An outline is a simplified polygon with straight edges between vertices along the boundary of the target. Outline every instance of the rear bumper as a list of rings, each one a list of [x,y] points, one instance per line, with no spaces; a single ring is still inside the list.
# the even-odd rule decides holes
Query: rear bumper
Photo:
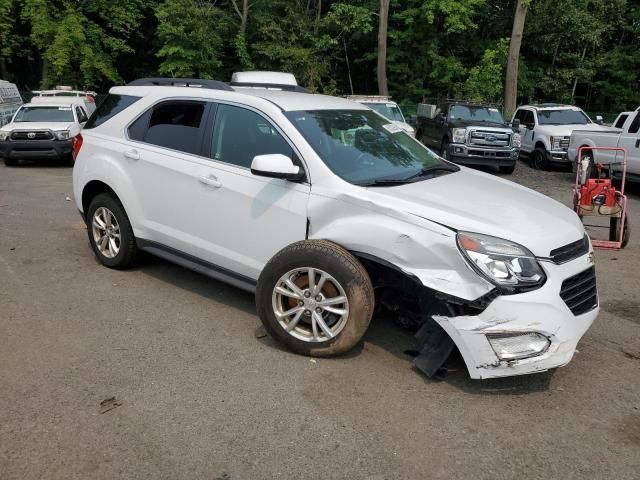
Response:
[[[513,295],[503,295],[494,299],[484,311],[476,316],[458,316],[454,317],[434,316],[434,320],[446,331],[461,352],[471,377],[477,379],[501,377],[537,373],[565,365],[572,359],[579,341],[599,314],[598,306],[583,314],[575,316],[559,295],[564,280],[592,267],[590,255],[585,255],[561,266],[548,262],[541,262],[547,275],[547,281],[542,287],[534,291]],[[528,358],[517,360],[501,360],[494,351],[486,334],[522,334],[525,333],[537,333],[549,339],[549,347],[542,353]]]
[[[2,158],[18,160],[23,159],[53,159],[51,160],[61,159],[71,155],[72,149],[72,139],[68,140],[18,140],[0,141],[0,157]]]
[[[462,144],[449,144],[449,158],[452,162],[463,165],[488,166],[512,166],[516,161],[519,154],[519,149],[515,148],[501,149],[494,149],[479,147],[473,147]]]

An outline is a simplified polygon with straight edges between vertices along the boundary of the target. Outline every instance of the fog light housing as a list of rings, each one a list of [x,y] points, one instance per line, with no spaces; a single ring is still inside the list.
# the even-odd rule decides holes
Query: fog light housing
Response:
[[[547,351],[550,345],[549,339],[541,334],[533,332],[525,333],[501,334],[488,334],[487,338],[492,348],[500,360],[515,360],[527,358],[540,355]]]

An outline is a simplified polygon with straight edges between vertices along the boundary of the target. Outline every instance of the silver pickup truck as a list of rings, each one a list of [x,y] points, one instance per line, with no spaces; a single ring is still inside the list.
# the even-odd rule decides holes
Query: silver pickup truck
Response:
[[[568,158],[575,163],[580,147],[618,147],[625,148],[627,152],[627,172],[630,179],[640,181],[640,106],[626,120],[621,130],[614,128],[603,131],[581,130],[573,130],[570,138]],[[606,164],[620,162],[623,155],[619,152],[603,150],[583,150],[582,156],[588,156],[591,164],[598,163]]]

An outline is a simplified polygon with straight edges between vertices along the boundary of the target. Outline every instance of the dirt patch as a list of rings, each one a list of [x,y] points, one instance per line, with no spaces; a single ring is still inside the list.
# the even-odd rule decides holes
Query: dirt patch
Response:
[[[640,310],[640,303],[631,301],[609,301],[601,305],[601,309],[635,323],[640,325],[640,319],[638,314]]]

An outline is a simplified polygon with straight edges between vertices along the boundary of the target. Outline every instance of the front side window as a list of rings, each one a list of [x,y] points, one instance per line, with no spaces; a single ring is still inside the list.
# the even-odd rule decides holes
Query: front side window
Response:
[[[206,102],[192,101],[167,101],[157,105],[137,119],[129,128],[129,135],[131,139],[170,149],[192,154],[201,154],[203,125]]]
[[[533,128],[535,125],[534,113],[532,111],[528,110],[526,112],[525,110],[524,120],[523,124],[529,128]]]
[[[401,111],[398,106],[394,103],[365,103],[365,105],[383,116],[389,120],[393,121],[406,122]]]
[[[377,185],[391,185],[416,181],[460,170],[456,166],[446,162],[408,135],[398,126],[389,122],[373,112],[366,110],[317,110],[313,111],[293,111],[284,113],[296,128],[306,139],[318,155],[335,174],[353,184],[366,186]]]
[[[581,124],[587,124],[592,122],[590,120],[585,113],[580,110],[564,109],[559,110],[538,110],[538,121],[540,125],[558,125]]]
[[[71,107],[21,107],[15,115],[14,122],[18,123],[23,122],[74,122],[74,115]]]
[[[254,156],[268,154],[283,154],[293,159],[293,150],[276,129],[262,116],[250,110],[240,107],[220,104],[217,109],[211,154],[214,160],[219,161],[250,169]]]
[[[500,123],[504,123],[504,119],[498,109],[490,107],[482,106],[454,105],[449,108],[449,118],[452,120],[461,120],[483,122]]]

